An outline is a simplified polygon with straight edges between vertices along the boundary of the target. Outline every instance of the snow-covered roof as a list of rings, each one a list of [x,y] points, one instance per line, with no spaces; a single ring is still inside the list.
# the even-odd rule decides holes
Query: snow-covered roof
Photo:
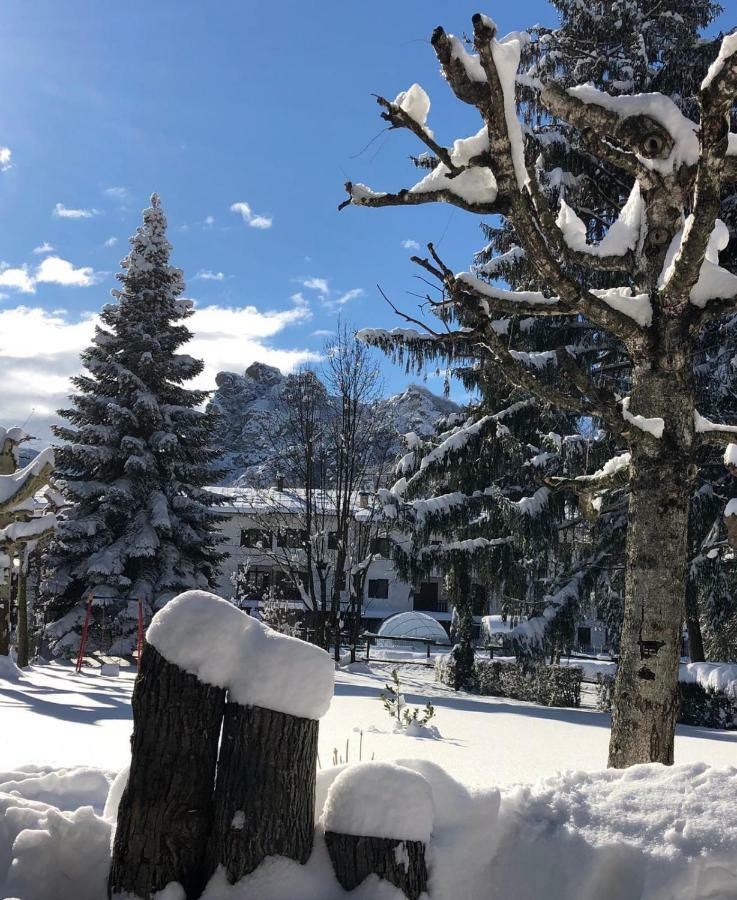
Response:
[[[281,491],[275,487],[259,488],[236,486],[215,486],[207,489],[226,500],[220,508],[226,512],[249,513],[258,513],[273,512],[277,513],[300,512],[304,509],[306,501],[306,490],[302,488],[285,488]],[[330,514],[336,510],[336,491],[313,491],[312,505]],[[353,499],[352,506],[355,514],[362,509],[360,496],[358,492]],[[370,506],[373,498],[370,494],[368,500]]]

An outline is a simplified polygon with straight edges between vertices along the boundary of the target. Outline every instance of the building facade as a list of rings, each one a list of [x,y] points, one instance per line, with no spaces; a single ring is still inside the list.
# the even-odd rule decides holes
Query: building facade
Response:
[[[300,489],[220,487],[212,489],[223,497],[221,530],[226,540],[222,549],[229,555],[222,563],[217,591],[221,596],[234,599],[240,607],[252,614],[260,615],[269,599],[277,597],[299,617],[310,608],[305,593],[306,571],[305,494]],[[453,611],[439,570],[419,584],[409,584],[398,576],[392,560],[392,543],[403,538],[376,527],[356,564],[370,559],[363,587],[362,610],[362,628],[375,634],[384,621],[395,614],[415,610],[431,615],[449,632]],[[318,500],[319,522],[310,528],[312,542],[319,545],[318,558],[329,565],[337,554],[335,502],[329,491]],[[576,624],[574,649],[590,653],[600,653],[606,649],[606,630],[593,608]],[[481,627],[485,617],[501,622],[501,603],[480,589],[474,604],[474,636],[483,644],[489,639],[488,628]],[[353,505],[354,520],[360,524],[363,513],[370,514],[371,497],[360,494]],[[333,572],[327,576],[327,597],[332,596]],[[348,592],[341,591],[341,604],[348,605]],[[303,583],[301,588],[295,581],[295,572]],[[500,632],[506,632],[508,625],[500,625]]]

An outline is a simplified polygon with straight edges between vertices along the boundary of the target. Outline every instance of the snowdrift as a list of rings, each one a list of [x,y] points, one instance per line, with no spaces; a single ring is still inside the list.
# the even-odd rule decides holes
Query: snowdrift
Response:
[[[402,759],[398,763],[422,775],[431,787],[434,823],[429,849],[429,900],[648,900],[734,900],[737,890],[737,769],[694,764],[680,766],[640,765],[625,771],[568,772],[532,785],[474,791],[456,782],[433,762]],[[0,773],[0,896],[29,900],[105,900],[111,834],[125,775],[111,788],[114,774],[91,768],[53,769],[27,766],[19,771]],[[281,858],[271,858],[234,887],[215,875],[204,896],[205,900],[338,900],[349,896],[357,900],[402,900],[395,887],[372,877],[348,895],[335,882],[322,835],[322,816],[328,791],[342,767],[319,772],[316,809],[317,838],[313,855],[305,867]],[[362,814],[380,821],[385,803],[379,791]],[[166,897],[178,900],[179,890],[171,885]],[[422,817],[426,804],[424,799],[413,812]]]

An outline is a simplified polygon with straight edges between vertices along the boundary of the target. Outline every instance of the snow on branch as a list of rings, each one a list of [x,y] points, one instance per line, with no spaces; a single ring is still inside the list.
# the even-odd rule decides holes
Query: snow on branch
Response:
[[[658,417],[646,417],[640,414],[633,414],[629,411],[630,399],[629,395],[621,400],[621,409],[624,420],[633,425],[640,430],[648,434],[657,439],[662,438],[665,426],[664,418]]]
[[[737,432],[737,426],[713,422],[694,410],[694,430],[702,443],[722,445],[726,445],[724,460],[726,466],[731,466],[737,464],[737,445],[732,442]]]
[[[700,277],[702,266],[720,210],[722,174],[729,143],[729,116],[737,91],[737,40],[734,35],[728,35],[722,42],[720,52],[702,83],[699,98],[701,111],[697,155],[698,162],[694,195],[693,213],[683,236],[670,278],[666,284],[666,289],[676,300],[689,293]]]

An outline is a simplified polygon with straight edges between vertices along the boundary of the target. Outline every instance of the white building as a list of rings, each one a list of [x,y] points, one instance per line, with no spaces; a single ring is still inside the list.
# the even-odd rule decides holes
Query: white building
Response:
[[[242,608],[258,615],[265,597],[282,596],[297,613],[305,612],[306,606],[286,570],[294,572],[303,560],[305,491],[299,489],[218,487],[210,489],[224,497],[222,531],[226,539],[222,548],[228,555],[222,564],[216,592],[222,596],[236,598]],[[368,632],[377,633],[382,623],[395,614],[414,610],[429,614],[449,630],[453,610],[444,590],[443,581],[439,571],[418,585],[410,585],[398,576],[391,557],[392,535],[378,530],[369,547],[364,548],[364,558],[371,557],[364,587],[362,625]],[[598,619],[593,607],[576,625],[574,648],[584,652],[601,652],[606,649],[606,629]],[[321,511],[322,521],[311,533],[321,532],[325,538],[321,553],[329,560],[335,553],[335,500],[331,492],[326,492],[315,504]],[[486,599],[481,591],[474,607],[474,634],[483,643],[490,639],[489,623],[482,627],[483,617],[500,623],[499,633],[508,631],[508,623],[501,623],[501,605],[492,598]],[[354,516],[371,515],[369,494],[357,496],[353,509]],[[328,598],[332,587],[332,578],[328,578]],[[347,604],[347,593],[343,591],[343,601]]]
[[[222,549],[230,555],[223,563],[217,592],[226,597],[236,597],[243,608],[253,612],[259,610],[263,596],[277,592],[291,601],[297,609],[305,609],[298,590],[292,584],[284,569],[294,569],[305,556],[301,548],[304,538],[300,531],[304,526],[304,491],[295,489],[220,487],[212,489],[226,499],[221,509],[226,515],[220,528],[227,539]],[[386,619],[398,613],[414,610],[429,613],[448,630],[452,615],[439,572],[415,587],[400,579],[396,572],[391,556],[390,534],[379,531],[373,537],[370,548],[366,548],[366,557],[371,556],[365,581],[363,603],[363,626],[374,634]],[[324,551],[329,559],[336,552],[334,498],[327,491],[323,502],[324,520],[312,533],[324,531],[326,544]],[[354,504],[354,516],[360,520],[362,513],[370,516],[368,495],[359,495]],[[487,608],[478,608],[476,620],[478,626]]]

